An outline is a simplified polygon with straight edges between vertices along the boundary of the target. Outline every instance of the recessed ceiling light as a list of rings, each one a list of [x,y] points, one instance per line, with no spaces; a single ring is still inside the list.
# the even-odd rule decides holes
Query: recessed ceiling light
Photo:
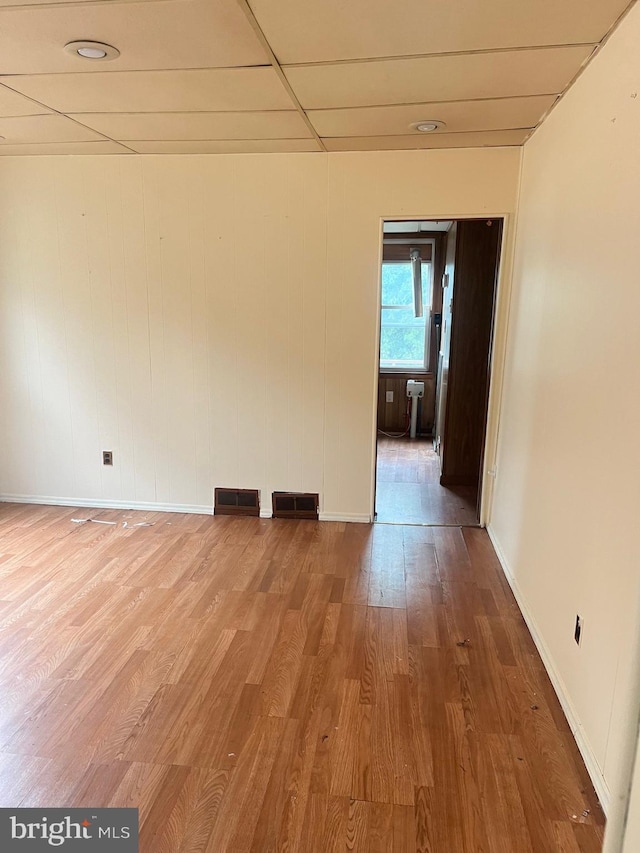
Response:
[[[427,120],[419,122],[412,126],[416,130],[423,133],[429,133],[443,128],[446,126],[444,122],[437,120]]]
[[[92,41],[81,41],[73,41],[65,45],[65,51],[71,54],[85,59],[102,61],[114,59],[121,54],[115,47],[103,43]]]
[[[102,59],[106,57],[107,53],[104,49],[100,48],[92,47],[81,47],[77,49],[77,53],[81,56],[85,58],[96,59]]]

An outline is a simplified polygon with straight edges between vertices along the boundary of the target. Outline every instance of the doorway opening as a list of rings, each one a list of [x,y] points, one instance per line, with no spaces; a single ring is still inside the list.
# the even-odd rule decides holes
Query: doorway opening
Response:
[[[499,219],[388,221],[383,223],[378,389],[375,521],[387,523],[464,526],[479,525],[484,447],[486,432],[491,348],[503,221]]]

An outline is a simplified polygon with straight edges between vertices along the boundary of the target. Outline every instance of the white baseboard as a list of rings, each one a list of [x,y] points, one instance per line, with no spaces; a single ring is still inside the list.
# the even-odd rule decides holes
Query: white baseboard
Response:
[[[565,684],[556,669],[550,652],[513,574],[510,569],[506,558],[491,526],[486,528],[505,576],[509,584],[553,686],[595,789],[604,813],[608,815],[611,802],[611,793],[585,732],[579,717],[574,707]]]
[[[104,509],[126,509],[159,512],[171,512],[213,515],[213,507],[204,505],[174,504],[113,500],[68,498],[52,496],[0,494],[0,503],[19,503]],[[319,513],[319,520],[324,521],[370,523],[371,519],[369,515],[332,513]],[[272,508],[262,508],[259,516],[264,519],[272,518]]]
[[[367,523],[371,523],[371,516],[366,514],[349,514],[325,512],[319,512],[319,520],[322,521],[346,522]]]
[[[0,502],[61,506],[107,509],[126,509],[156,512],[170,512],[213,515],[213,506],[182,504],[168,504],[162,503],[93,499],[84,499],[44,496],[0,494]]]

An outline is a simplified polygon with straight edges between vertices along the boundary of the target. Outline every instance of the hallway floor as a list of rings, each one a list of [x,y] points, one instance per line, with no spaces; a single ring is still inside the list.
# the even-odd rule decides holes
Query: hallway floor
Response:
[[[390,438],[378,435],[376,494],[376,521],[395,523],[473,526],[478,524],[476,509],[476,489],[467,487],[444,487],[439,484],[440,468],[439,456],[435,453],[431,439]]]
[[[257,519],[0,504],[0,807],[139,807],[141,853],[344,853],[597,853],[601,848],[604,818],[569,727],[484,530]],[[82,518],[114,523],[72,522]]]

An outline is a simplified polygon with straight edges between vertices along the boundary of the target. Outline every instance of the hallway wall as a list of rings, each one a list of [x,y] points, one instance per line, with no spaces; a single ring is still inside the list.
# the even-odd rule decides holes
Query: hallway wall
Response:
[[[268,508],[272,489],[320,492],[322,517],[367,521],[372,517],[381,219],[514,213],[521,149],[482,149],[336,154],[68,157],[2,157],[0,163],[0,492],[5,498],[211,511],[214,486],[260,488]],[[102,467],[101,450],[113,450],[114,467]]]
[[[629,805],[628,821],[627,822],[624,835],[623,853],[636,853],[640,848],[640,761],[637,756],[632,782],[631,799]]]
[[[604,802],[621,793],[635,720],[634,672],[638,665],[635,644],[639,582],[637,529],[640,506],[640,336],[637,331],[640,314],[638,203],[640,196],[640,53],[640,6],[636,6],[564,99],[525,146],[518,219],[507,366],[504,389],[497,476],[490,529],[526,615],[562,695],[571,722]],[[585,620],[580,648],[573,638],[576,613]]]

